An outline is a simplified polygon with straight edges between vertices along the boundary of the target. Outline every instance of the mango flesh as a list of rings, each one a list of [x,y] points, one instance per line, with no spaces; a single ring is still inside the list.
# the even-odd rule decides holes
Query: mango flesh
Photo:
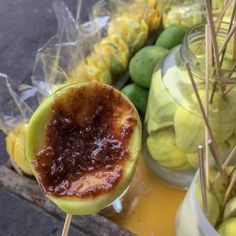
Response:
[[[15,163],[16,167],[16,168],[20,168],[20,170],[29,175],[33,175],[33,172],[29,164],[26,159],[25,154],[25,149],[26,135],[28,127],[28,123],[20,122],[6,137],[6,145],[7,151],[10,157],[13,161],[13,166]]]
[[[174,124],[174,115],[177,108],[177,105],[173,98],[171,97],[161,81],[161,71],[159,70],[153,74],[152,81],[152,85],[149,92],[149,96],[146,114],[145,121],[147,124],[147,130],[149,134],[154,131],[158,130],[158,129],[170,126]]]
[[[204,144],[205,136],[205,125],[202,116],[200,112],[197,108],[198,104],[196,104],[196,109],[194,109],[190,112],[183,108],[179,106],[175,114],[174,121],[176,136],[175,138],[176,144],[181,150],[189,152],[194,152],[197,148],[199,144]],[[217,144],[224,143],[232,135],[235,128],[235,125],[233,113],[230,108],[229,104],[221,98],[219,94],[216,94],[212,104],[209,105],[209,120],[213,133],[215,139]],[[204,103],[203,95],[204,93],[200,91],[200,95]],[[193,99],[194,102],[194,96]]]
[[[88,198],[70,197],[66,196],[60,197],[53,196],[46,193],[46,196],[52,201],[60,208],[64,211],[71,214],[82,215],[91,214],[96,213],[111,203],[126,189],[130,182],[134,173],[138,158],[141,147],[141,125],[139,120],[137,111],[135,109],[135,116],[139,122],[135,128],[129,141],[129,153],[130,157],[129,160],[124,162],[123,168],[122,177],[116,186],[109,192],[101,194],[93,198]],[[65,95],[69,92],[71,88],[75,89],[79,89],[85,86],[89,89],[91,88],[91,93],[95,86],[107,86],[96,83],[81,83],[67,86],[60,89],[43,101],[39,108],[35,112],[30,121],[26,144],[26,152],[27,158],[33,170],[35,176],[40,184],[40,179],[38,173],[34,167],[33,162],[35,158],[35,153],[41,150],[45,143],[45,128],[51,116],[52,107],[55,97],[60,96],[64,100],[65,109],[69,109],[67,106],[67,100],[68,96]],[[92,181],[98,181],[95,176],[86,175],[87,183],[88,185]],[[128,99],[117,90],[117,96],[121,96],[128,103],[130,103]],[[120,117],[119,118],[121,123],[124,117]],[[78,119],[83,119],[83,116],[79,116],[81,117]],[[127,114],[124,111],[124,116]],[[117,107],[118,110],[122,108]],[[84,107],[84,108],[86,112],[86,107]]]
[[[216,197],[210,190],[207,190],[206,195],[207,195],[208,213],[208,219],[214,227],[219,219],[220,213],[220,207]],[[203,209],[203,203],[202,199],[201,190],[200,184],[196,184],[195,190],[196,192],[196,197],[201,208]]]
[[[227,202],[225,207],[224,209],[223,218],[224,220],[228,218],[235,217],[236,217],[236,197],[231,198],[228,202]]]
[[[230,218],[223,222],[220,226],[218,230],[218,232],[219,232],[221,236],[235,236],[236,228],[236,217],[231,217],[233,218]]]
[[[148,150],[152,157],[160,166],[168,168],[178,170],[182,170],[189,169],[192,167],[188,164],[187,160],[187,157],[185,152],[183,152],[176,147],[174,140],[174,134],[173,130],[169,129],[162,129],[151,134],[147,139],[147,146]]]

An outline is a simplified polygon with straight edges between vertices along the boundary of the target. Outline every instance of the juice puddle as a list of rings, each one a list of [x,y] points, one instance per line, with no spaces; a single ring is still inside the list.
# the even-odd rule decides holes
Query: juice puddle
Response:
[[[177,208],[183,199],[185,194],[185,191],[174,189],[157,179],[146,166],[143,158],[140,158],[134,178],[130,187],[123,200],[123,211],[119,214],[112,214],[109,216],[106,214],[108,218],[132,232],[140,236],[175,236],[175,217]]]

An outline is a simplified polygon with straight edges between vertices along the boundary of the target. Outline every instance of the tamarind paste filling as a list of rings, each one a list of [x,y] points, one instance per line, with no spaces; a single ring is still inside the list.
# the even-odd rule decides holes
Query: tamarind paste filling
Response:
[[[89,197],[94,197],[100,194],[111,191],[119,182],[122,177],[123,166],[129,158],[129,154],[128,147],[130,138],[138,122],[135,116],[134,108],[118,93],[110,86],[99,85],[95,83],[92,85],[69,89],[62,94],[55,97],[52,107],[52,112],[51,117],[45,128],[46,130],[45,144],[43,148],[34,155],[36,155],[34,164],[44,191],[53,196],[74,196],[82,198]]]

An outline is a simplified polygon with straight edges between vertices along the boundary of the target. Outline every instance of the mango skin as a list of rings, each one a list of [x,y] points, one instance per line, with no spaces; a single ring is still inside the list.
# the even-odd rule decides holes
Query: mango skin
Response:
[[[16,169],[18,168],[24,173],[28,175],[33,175],[33,172],[29,164],[26,159],[25,153],[25,149],[26,135],[28,127],[28,124],[24,122],[20,122],[6,137],[6,145],[7,151],[10,157],[13,162],[13,164]]]
[[[135,128],[129,143],[130,149],[130,160],[125,162],[122,174],[122,177],[120,181],[112,191],[99,195],[93,199],[89,198],[82,199],[75,197],[57,197],[50,195],[46,193],[46,196],[53,202],[62,210],[67,213],[74,215],[85,215],[97,213],[111,203],[122,194],[122,193],[128,186],[134,174],[140,152],[141,148],[141,123],[139,119],[138,113],[135,109],[138,122],[138,124]],[[41,150],[45,142],[45,127],[47,123],[50,118],[52,108],[52,104],[54,100],[55,96],[59,96],[71,88],[78,88],[81,86],[92,86],[98,83],[92,82],[94,83],[82,83],[65,86],[61,88],[51,95],[45,99],[35,112],[32,117],[29,123],[29,127],[26,142],[26,156],[29,163],[39,184],[40,184],[40,179],[33,165],[34,158],[36,153]],[[127,102],[131,102],[123,95],[117,89],[117,93],[119,93]]]

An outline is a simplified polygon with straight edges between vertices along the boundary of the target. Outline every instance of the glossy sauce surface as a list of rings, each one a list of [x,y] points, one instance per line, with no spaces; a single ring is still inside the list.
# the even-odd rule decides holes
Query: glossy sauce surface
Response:
[[[81,198],[88,197],[94,197],[104,192],[111,191],[122,177],[122,168],[125,161],[129,159],[129,153],[128,148],[129,140],[137,123],[137,119],[134,117],[135,112],[132,106],[118,93],[112,87],[95,84],[94,85],[80,87],[71,89],[56,97],[53,104],[51,118],[48,122],[46,129],[46,142],[42,150],[36,153],[36,160],[34,164],[40,179],[41,184],[45,192],[55,196],[76,196]]]

